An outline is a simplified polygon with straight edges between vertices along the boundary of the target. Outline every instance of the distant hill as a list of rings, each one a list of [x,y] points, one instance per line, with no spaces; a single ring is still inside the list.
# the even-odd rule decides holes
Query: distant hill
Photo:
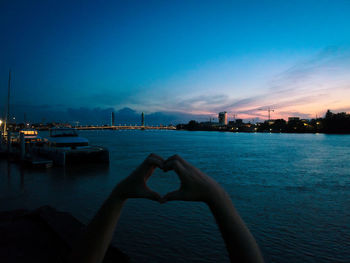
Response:
[[[24,121],[24,113],[26,116],[26,121],[32,123],[62,122],[68,122],[74,124],[78,122],[82,125],[103,125],[105,124],[110,125],[111,121],[111,114],[114,110],[115,116],[115,125],[123,124],[132,125],[141,124],[141,114],[142,113],[128,107],[117,110],[113,108],[99,108],[101,107],[91,108],[86,107],[61,109],[57,106],[45,105],[30,106],[26,105],[13,105],[13,111],[11,115],[15,117],[17,123],[20,123]],[[178,112],[155,112],[151,113],[145,113],[145,123],[148,125],[162,125],[186,123],[192,119],[203,121],[206,117],[198,115],[195,115]]]

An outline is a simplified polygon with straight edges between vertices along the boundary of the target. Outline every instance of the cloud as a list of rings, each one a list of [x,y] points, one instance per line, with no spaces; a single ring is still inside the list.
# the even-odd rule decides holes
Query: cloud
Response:
[[[190,112],[203,111],[203,109],[207,108],[209,110],[215,110],[221,107],[221,105],[226,105],[229,101],[228,97],[226,95],[220,94],[216,94],[218,95],[203,95],[190,98],[184,100],[180,100],[176,102],[173,106],[173,109],[182,110],[190,109]]]
[[[341,48],[330,46],[322,50],[314,56],[308,59],[301,61],[293,66],[282,72],[274,77],[269,84],[271,86],[270,90],[273,92],[280,91],[290,91],[292,87],[294,91],[303,87],[307,83],[320,84],[319,81],[330,75],[336,75],[348,72],[348,68],[350,65],[350,49],[346,48]]]
[[[349,113],[350,111],[350,106],[348,107],[334,108],[329,108],[329,110],[331,110],[333,112],[345,112]]]
[[[283,116],[294,117],[294,116],[296,117],[300,117],[302,119],[310,119],[315,118],[315,115],[303,113],[304,112],[294,111],[282,111],[279,113]]]
[[[191,90],[187,83],[188,89],[178,93],[170,92],[171,95],[161,94],[153,94],[149,97],[139,97],[133,100],[131,105],[138,109],[142,108],[165,112],[187,112],[187,113],[212,116],[221,111],[226,111],[232,113],[240,113],[247,117],[257,116],[262,117],[266,116],[258,109],[266,109],[270,107],[275,109],[275,116],[286,118],[287,112],[305,114],[313,114],[316,112],[325,111],[327,107],[338,108],[347,104],[342,94],[350,94],[350,48],[327,47],[314,55],[298,62],[269,79],[265,79],[259,83],[260,88],[253,89],[246,95],[240,98],[240,94],[246,94],[244,86],[241,88],[225,89],[221,88],[220,74],[213,74],[218,77],[217,85],[211,80],[210,82],[213,86],[211,91],[208,91],[207,82],[199,94],[198,89],[198,83],[193,82],[195,89]],[[249,74],[244,73],[246,85],[249,85]],[[201,78],[198,73],[194,75]],[[207,76],[202,77],[207,80]],[[179,91],[182,89],[174,88]]]
[[[207,112],[213,114],[219,111],[224,110],[234,113],[240,113],[247,117],[252,116],[265,117],[259,109],[267,110],[269,108],[275,109],[274,116],[279,117],[288,118],[287,114],[298,114],[301,116],[309,116],[326,111],[329,107],[333,108],[346,109],[350,108],[350,103],[347,98],[350,96],[350,49],[346,48],[328,47],[314,56],[299,62],[287,69],[276,75],[266,83],[268,88],[260,93],[242,98],[236,99],[231,98],[228,94],[221,94],[216,97],[204,96],[195,97],[177,101],[174,106],[182,109],[186,108],[191,112],[199,112],[202,108],[202,112]]]
[[[105,124],[110,123],[110,114],[114,109],[127,106],[132,108],[116,111],[116,119],[126,123],[140,123],[140,112],[145,111],[148,121],[155,124],[185,122],[191,119],[206,121],[209,117],[216,117],[218,112],[225,111],[231,114],[239,114],[239,118],[250,118],[257,117],[266,119],[266,111],[269,107],[275,110],[272,115],[273,118],[286,118],[291,114],[297,114],[301,116],[307,116],[322,115],[328,108],[337,111],[349,111],[350,105],[350,54],[350,48],[327,47],[313,56],[298,62],[270,78],[260,81],[260,89],[252,89],[248,92],[239,92],[249,88],[242,85],[241,89],[223,89],[215,85],[215,81],[211,80],[212,89],[209,93],[207,85],[200,91],[197,86],[194,93],[189,87],[183,91],[179,88],[169,93],[151,89],[147,95],[147,88],[143,88],[144,93],[131,94],[127,91],[117,94],[111,90],[102,92],[96,91],[94,95],[82,98],[80,102],[89,101],[86,107],[76,106],[67,109],[63,104],[56,105],[52,104],[29,105],[24,102],[11,106],[14,115],[19,119],[26,113],[28,119],[39,121],[45,120],[72,121],[79,121],[94,124]],[[96,105],[101,107],[89,107],[89,104]],[[195,76],[200,77],[200,73]]]
[[[88,123],[92,124],[93,122],[96,123],[96,122],[100,124],[105,123],[110,123],[111,113],[115,109],[111,108],[92,108],[83,107],[79,108],[68,108],[66,111],[68,117],[67,121],[72,122],[78,121],[82,123]]]
[[[275,109],[273,116],[287,118],[286,113],[298,113],[306,115],[323,112],[328,108],[347,108],[350,104],[345,98],[350,95],[350,49],[345,47],[337,47],[331,46],[325,48],[316,54],[298,62],[291,66],[268,78],[264,77],[255,82],[258,88],[248,89],[251,82],[249,72],[242,72],[243,76],[228,77],[233,69],[226,63],[224,67],[217,64],[213,67],[206,68],[205,74],[201,71],[196,71],[191,75],[185,75],[183,81],[177,78],[174,83],[165,83],[166,90],[158,88],[144,87],[136,94],[129,94],[125,89],[125,93],[116,94],[112,92],[98,92],[89,98],[93,105],[99,105],[103,108],[110,107],[130,107],[139,112],[145,111],[148,115],[154,112],[176,116],[180,114],[200,117],[207,116],[214,116],[221,111],[226,111],[232,114],[240,114],[246,118],[257,117],[266,118],[266,114],[259,109],[265,110],[269,107]],[[223,80],[226,76],[229,81],[224,89]],[[240,88],[233,81],[237,77]],[[203,83],[202,88],[198,83]]]
[[[117,110],[111,107],[105,108],[98,107],[92,108],[87,107],[71,108],[61,108],[56,105],[49,105],[45,104],[41,105],[34,105],[18,104],[10,106],[13,110],[11,112],[11,118],[15,116],[17,124],[24,121],[24,115],[26,115],[26,122],[35,123],[41,122],[45,123],[50,122],[60,122],[85,125],[111,125],[111,113],[115,112],[115,124],[118,125],[130,124],[131,125],[141,125],[141,112],[127,107]],[[147,125],[157,125],[164,124],[162,125],[185,123],[193,119],[202,121],[206,120],[206,116],[176,112],[154,112],[145,114],[145,120]]]

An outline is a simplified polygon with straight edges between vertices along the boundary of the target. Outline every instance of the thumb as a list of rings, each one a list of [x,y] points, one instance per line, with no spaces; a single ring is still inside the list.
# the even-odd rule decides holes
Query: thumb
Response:
[[[143,195],[143,197],[151,200],[161,202],[162,200],[161,196],[156,192],[151,190],[152,189],[145,189],[145,191]]]
[[[174,191],[166,194],[162,199],[162,202],[173,201],[179,200],[183,200],[183,194],[181,190],[179,190],[181,189]]]

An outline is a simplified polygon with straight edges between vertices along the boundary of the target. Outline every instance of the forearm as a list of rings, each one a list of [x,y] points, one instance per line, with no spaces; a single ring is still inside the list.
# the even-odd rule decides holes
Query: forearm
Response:
[[[118,197],[115,189],[98,211],[90,223],[87,227],[85,232],[82,237],[77,244],[73,249],[71,257],[71,262],[95,263],[102,262],[105,254],[108,248],[114,233],[115,227],[118,221],[123,205],[125,201]]]
[[[220,189],[216,189],[215,194],[211,200],[213,200],[207,203],[211,211],[215,218],[220,230],[228,251],[231,262],[264,262],[258,246],[254,238],[234,207],[230,198],[226,192],[220,187]]]
[[[160,201],[161,197],[155,192],[151,190],[147,187],[146,182],[156,167],[161,167],[163,163],[163,159],[161,157],[154,154],[150,154],[141,165],[115,187],[111,194],[103,204],[87,227],[85,232],[81,237],[73,248],[70,259],[71,262],[94,263],[102,262],[109,245],[112,239],[116,225],[118,221],[124,202],[129,198],[146,198],[157,201]]]

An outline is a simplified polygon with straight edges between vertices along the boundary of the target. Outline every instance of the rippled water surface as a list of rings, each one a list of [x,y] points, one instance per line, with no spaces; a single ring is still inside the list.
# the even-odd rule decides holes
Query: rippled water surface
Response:
[[[33,208],[49,204],[61,210],[68,211],[85,223],[89,221],[117,182],[129,174],[149,153],[154,152],[166,158],[176,153],[181,155],[186,159],[214,178],[227,190],[241,215],[258,241],[267,262],[350,262],[350,135],[294,134],[259,134],[171,131],[85,131],[80,134],[90,139],[91,143],[106,146],[110,149],[111,162],[109,168],[91,166],[66,169],[53,168],[45,170],[22,170],[16,165],[0,161],[0,209]],[[204,204],[185,202],[174,202],[162,205],[148,200],[129,200],[124,207],[113,242],[131,257],[133,262],[229,262],[223,241],[209,209]],[[175,189],[179,186],[179,181],[174,173],[165,173],[157,170],[149,182],[150,187],[162,194]]]

